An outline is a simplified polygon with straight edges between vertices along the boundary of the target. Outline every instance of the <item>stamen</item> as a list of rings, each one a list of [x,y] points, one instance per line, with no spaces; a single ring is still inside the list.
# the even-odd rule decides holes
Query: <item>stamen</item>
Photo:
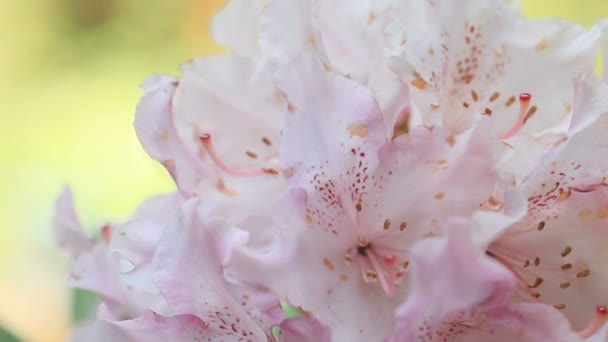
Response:
[[[394,275],[395,273],[390,270],[395,268],[395,262],[396,258],[392,258],[392,262],[387,262],[389,272],[384,272],[382,266],[373,251],[368,248],[365,252],[366,256],[369,258],[370,262],[375,270],[381,285],[386,295],[390,297],[394,296],[395,290],[395,279]]]
[[[589,337],[599,330],[606,320],[608,315],[608,308],[604,305],[596,307],[596,314],[594,318],[590,324],[584,329],[578,332],[578,335],[583,338]]]
[[[505,139],[509,138],[513,136],[519,132],[523,126],[528,110],[531,101],[531,95],[528,93],[523,93],[519,95],[520,107],[517,120],[510,130],[499,135],[498,138],[501,139]]]
[[[523,277],[519,272],[517,272],[508,260],[489,251],[487,251],[486,254],[500,262],[504,266],[514,274],[521,284],[523,284],[525,289],[528,294],[534,298],[540,297],[534,289],[541,285],[545,281],[541,278],[536,278],[534,284],[529,284]]]
[[[250,170],[243,171],[234,169],[225,164],[219,157],[216,152],[213,146],[212,140],[210,134],[201,134],[199,139],[204,147],[208,153],[213,162],[222,170],[227,173],[238,176],[257,176],[262,175],[269,172],[265,172],[264,169]]]

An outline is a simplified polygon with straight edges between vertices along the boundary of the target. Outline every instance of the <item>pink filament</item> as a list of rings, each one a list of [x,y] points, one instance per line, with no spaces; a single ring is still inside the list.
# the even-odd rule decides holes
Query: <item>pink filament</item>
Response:
[[[508,131],[503,133],[498,136],[499,139],[506,139],[511,137],[518,133],[521,129],[523,127],[526,116],[531,101],[531,95],[528,93],[523,93],[519,95],[520,107],[517,120],[513,126]]]
[[[390,297],[394,296],[395,290],[395,262],[396,258],[393,258],[391,263],[389,259],[385,258],[386,263],[388,267],[388,271],[386,273],[381,264],[377,258],[374,252],[368,249],[365,253],[369,259],[378,276],[381,285],[386,295]]]
[[[225,172],[237,176],[257,176],[261,175],[265,173],[263,169],[251,170],[247,170],[245,171],[241,170],[237,170],[225,164],[219,157],[215,151],[210,134],[202,134],[199,139],[211,158],[215,165]]]
[[[526,292],[530,295],[534,294],[536,292],[532,289],[532,285],[529,284],[514,268],[509,261],[493,253],[487,251],[488,255],[489,255],[498,261],[509,270],[513,273],[520,283],[524,285]],[[535,300],[537,300],[536,297]]]
[[[596,309],[596,314],[594,318],[590,324],[584,329],[578,332],[578,335],[582,337],[582,338],[586,338],[592,335],[600,329],[605,322],[607,318],[608,314],[608,308],[605,306],[598,306]]]

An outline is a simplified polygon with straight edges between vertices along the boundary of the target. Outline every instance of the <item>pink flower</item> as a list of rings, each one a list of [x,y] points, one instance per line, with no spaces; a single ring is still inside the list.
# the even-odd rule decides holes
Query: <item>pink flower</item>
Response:
[[[281,150],[281,166],[292,175],[288,180],[289,187],[284,200],[276,207],[276,216],[281,219],[281,242],[276,244],[274,249],[264,252],[240,249],[235,254],[234,271],[250,281],[263,284],[293,304],[309,311],[330,327],[336,340],[379,340],[392,325],[392,311],[407,293],[408,251],[416,240],[435,234],[436,225],[453,214],[470,215],[486,201],[494,186],[496,153],[494,136],[484,122],[456,138],[441,129],[431,131],[425,127],[416,127],[406,136],[387,142],[381,115],[370,91],[356,82],[326,71],[312,58],[297,59],[281,77],[279,83],[294,111],[289,115]]]
[[[506,230],[488,249],[488,254],[500,261],[518,276],[519,296],[525,300],[550,304],[563,313],[577,329],[582,330],[593,321],[596,314],[596,307],[607,305],[608,291],[605,286],[608,279],[605,264],[606,253],[604,249],[608,238],[608,233],[605,229],[605,220],[608,216],[608,196],[605,179],[608,174],[608,164],[603,157],[608,151],[608,145],[600,138],[604,133],[608,123],[608,86],[591,76],[577,78],[576,97],[570,128],[570,139],[540,162],[536,169],[519,187],[525,192],[528,199],[528,213],[526,217]]]
[[[279,68],[304,52],[316,55],[327,70],[332,70],[356,80],[370,88],[379,104],[387,127],[386,135],[393,136],[393,127],[403,121],[403,115],[408,109],[408,96],[407,87],[400,82],[388,68],[384,60],[384,27],[397,16],[404,17],[409,13],[410,6],[405,6],[393,1],[372,2],[368,1],[348,1],[288,0],[252,1],[231,0],[215,17],[212,28],[214,38],[219,42],[228,46],[238,53],[256,59],[261,67]]]
[[[278,152],[279,134],[286,103],[272,82],[269,72],[258,72],[252,60],[234,55],[222,55],[197,59],[182,66],[183,74],[179,80],[168,76],[152,76],[141,85],[145,93],[138,107],[135,123],[139,138],[147,152],[166,167],[173,177],[183,193],[192,195],[209,192],[220,192],[229,197],[238,192],[230,176],[257,178],[257,182],[264,182],[278,174],[276,167]]]
[[[606,334],[606,327],[600,332],[593,331],[592,338],[584,331],[578,334],[570,328],[568,321],[551,307],[540,304],[510,304],[510,297],[515,292],[516,278],[509,270],[492,258],[484,254],[484,249],[473,243],[474,235],[470,228],[471,223],[464,220],[453,220],[444,226],[444,232],[442,236],[418,242],[411,251],[411,292],[409,298],[397,311],[397,325],[394,333],[387,341],[424,341],[428,342],[441,341],[560,341],[582,341],[581,334],[589,341],[604,341]],[[597,309],[596,317],[601,323],[608,315],[608,310],[603,306]]]
[[[533,169],[537,160],[549,150],[564,140],[574,101],[574,85],[571,80],[575,72],[592,73],[600,35],[599,25],[589,30],[568,21],[556,18],[525,19],[505,0],[459,0],[447,2],[426,1],[421,20],[404,20],[393,23],[386,29],[390,48],[389,61],[391,68],[409,87],[412,105],[412,120],[435,126],[443,126],[456,133],[468,129],[478,116],[488,116],[505,148],[513,154],[502,162],[499,169],[502,175],[520,181]]]
[[[608,46],[605,21],[589,30],[559,19],[525,20],[507,0],[405,1],[329,0],[231,0],[212,22],[213,38],[232,49],[232,53],[194,59],[182,66],[182,76],[151,75],[145,82],[134,125],[144,150],[167,169],[179,191],[147,199],[126,222],[105,225],[94,239],[85,232],[74,210],[69,189],[61,195],[56,205],[55,238],[75,259],[70,285],[98,293],[102,299],[94,318],[75,330],[74,339],[130,341],[383,341],[601,341],[606,339],[608,307],[605,221],[608,217],[607,145],[602,139],[608,127],[608,83],[591,76],[598,44]],[[286,303],[298,308],[304,315],[288,318],[281,307]]]

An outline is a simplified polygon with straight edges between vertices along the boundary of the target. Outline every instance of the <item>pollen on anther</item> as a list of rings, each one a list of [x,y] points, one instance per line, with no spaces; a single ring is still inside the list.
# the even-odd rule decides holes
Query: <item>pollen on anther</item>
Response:
[[[562,310],[566,308],[566,305],[564,304],[558,304],[554,305],[555,308],[559,310]]]
[[[539,266],[540,264],[540,259],[539,257],[535,257],[534,262],[534,266]]]
[[[590,275],[590,270],[586,269],[576,274],[577,279],[578,278],[582,278],[586,277]]]
[[[329,271],[333,271],[334,270],[334,266],[332,262],[329,259],[325,258],[323,259],[323,263],[325,266]]]
[[[358,212],[362,211],[362,207],[361,203],[357,203],[355,206],[355,207]]]
[[[535,280],[534,284],[531,286],[528,287],[532,288],[536,288],[540,286],[544,281],[544,279],[539,277],[538,276]]]
[[[562,251],[560,254],[562,257],[565,257],[571,253],[572,249],[570,246],[566,246]]]
[[[526,123],[536,112],[538,108],[536,106],[532,106],[528,111],[524,119],[524,123]]]
[[[383,226],[384,230],[388,230],[390,228],[391,224],[391,220],[387,218],[384,222]]]
[[[256,159],[258,158],[257,154],[251,151],[246,151],[246,155],[251,158]]]
[[[515,96],[511,96],[505,103],[505,106],[511,106],[514,102],[515,104],[516,99]]]
[[[471,95],[472,99],[476,102],[479,100],[479,96],[477,92],[475,90],[471,90]]]
[[[279,171],[273,168],[264,168],[263,171],[264,173],[272,175],[278,175],[279,173]]]
[[[401,230],[399,231],[403,231],[407,226],[407,223],[405,222],[401,222],[400,225],[399,229]]]
[[[272,143],[269,138],[265,137],[261,137],[263,138],[261,139],[263,143],[269,146],[273,145],[272,144]]]
[[[563,264],[561,267],[562,270],[568,270],[572,268],[572,264],[568,263],[567,264]]]
[[[570,286],[570,282],[564,282],[560,284],[560,288],[565,289],[569,287]]]
[[[540,221],[537,227],[538,232],[539,231],[542,231],[544,228],[546,223],[544,222],[546,221]]]

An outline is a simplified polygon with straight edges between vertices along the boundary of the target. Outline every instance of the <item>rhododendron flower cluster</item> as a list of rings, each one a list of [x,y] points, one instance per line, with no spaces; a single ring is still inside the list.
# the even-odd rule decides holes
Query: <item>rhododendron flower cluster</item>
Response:
[[[231,53],[193,59],[182,66],[182,76],[154,75],[145,80],[135,119],[136,134],[149,155],[163,165],[176,183],[176,191],[147,199],[127,221],[107,224],[91,237],[80,224],[68,189],[58,198],[54,223],[57,242],[75,259],[69,285],[98,293],[102,299],[93,318],[76,328],[72,338],[80,341],[608,341],[608,140],[608,78],[594,75],[597,52],[604,47],[604,70],[608,70],[608,21],[599,22],[589,30],[562,19],[525,19],[515,5],[505,0],[232,0],[213,18],[212,31],[216,41],[231,48]],[[300,315],[286,314],[286,307],[296,308]]]

